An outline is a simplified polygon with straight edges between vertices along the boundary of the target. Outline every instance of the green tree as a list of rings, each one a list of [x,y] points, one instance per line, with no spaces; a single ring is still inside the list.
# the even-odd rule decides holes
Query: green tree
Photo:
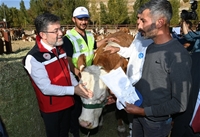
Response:
[[[180,6],[180,1],[174,0],[170,0],[170,2],[172,6],[173,14],[172,18],[170,22],[171,25],[175,26],[179,24],[180,18],[179,10]]]
[[[32,12],[33,10],[33,15],[34,13],[35,17],[40,14],[43,13],[47,12],[51,13],[55,11],[53,8],[53,3],[54,5],[55,0],[30,0],[30,8]]]
[[[188,0],[183,0],[184,3],[190,1]]]
[[[94,1],[91,1],[90,14],[90,19],[93,25],[98,24],[100,24],[100,12],[99,14],[100,10],[101,9],[96,8],[98,7],[98,4],[96,0],[92,0]]]
[[[100,19],[99,24],[109,24],[110,23],[109,20],[108,15],[108,11],[106,5],[102,2],[100,2]]]
[[[7,4],[6,6],[3,2],[0,7],[0,19],[2,22],[4,18],[5,19],[7,20],[9,9],[7,6]]]
[[[198,4],[196,12],[198,15],[198,21],[200,21],[200,1],[198,1]]]
[[[65,25],[68,24],[73,24],[72,19],[71,21],[72,15],[72,13],[74,9],[78,6],[83,6],[87,7],[88,2],[87,1],[87,0],[53,0],[30,0],[30,10],[29,8],[28,13],[30,16],[30,21],[32,21],[33,23],[34,20],[39,14],[47,12],[52,13],[60,17],[61,19],[61,24]]]
[[[72,0],[74,1],[70,0],[60,0],[60,1],[62,4],[61,8],[58,8],[57,12],[54,13],[59,16],[61,19],[61,23],[62,25],[66,25],[73,24],[72,19],[74,9],[79,6],[86,6],[84,7],[88,8],[88,1],[86,0]],[[57,13],[58,12],[60,13]]]
[[[61,23],[62,25],[71,24],[72,20],[71,22],[71,15],[72,17],[71,11],[72,13],[72,8],[71,6],[73,5],[71,1],[70,3],[70,0],[59,0],[59,4],[60,4],[58,8],[54,14],[58,15],[61,19]]]
[[[3,20],[5,16],[4,17],[5,13],[4,5],[3,3],[0,7],[0,21],[4,21]]]
[[[61,18],[61,22],[63,18],[63,12],[64,14],[66,9],[67,11],[67,8],[65,4],[64,5],[64,0],[55,0],[53,1],[45,1],[47,2],[49,6],[46,8],[50,9],[47,11],[50,12],[60,17]]]
[[[7,24],[7,27],[10,27],[10,25],[12,22],[11,14],[10,10],[7,6],[7,4],[6,6],[3,2],[1,5],[0,12],[1,10],[0,15],[1,20],[0,21],[6,20]]]
[[[145,3],[149,1],[150,0],[136,0],[133,7],[134,11],[131,17],[131,22],[132,24],[136,24],[137,22],[137,12],[140,7]]]
[[[20,5],[20,13],[19,11],[20,15],[20,21],[22,25],[22,27],[26,27],[28,22],[28,18],[27,11],[25,7],[24,2],[25,1],[21,0]]]
[[[37,17],[35,16],[37,16],[43,12],[42,9],[42,4],[43,6],[42,0],[30,0],[30,7],[28,11],[27,11],[30,18],[30,23],[31,21],[33,26],[34,19]]]
[[[18,9],[14,8],[10,8],[10,16],[12,19],[11,23],[10,21],[10,26],[13,27],[17,28],[20,27],[21,27],[21,23],[20,18],[21,14],[20,16],[20,11]]]
[[[127,0],[109,0],[108,3],[108,12],[109,10],[108,14],[110,21],[111,24],[122,24],[126,23],[125,24],[129,23],[128,11],[127,6],[127,2],[128,4]]]
[[[79,6],[83,6],[88,7],[88,4],[89,0],[74,0],[75,2],[75,8]]]

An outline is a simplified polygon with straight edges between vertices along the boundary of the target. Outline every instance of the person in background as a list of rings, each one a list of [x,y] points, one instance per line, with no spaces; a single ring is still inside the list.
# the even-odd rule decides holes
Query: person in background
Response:
[[[81,54],[85,54],[86,58],[86,66],[88,66],[92,65],[92,63],[94,55],[94,50],[96,49],[104,43],[110,40],[111,41],[117,41],[117,39],[113,38],[106,38],[96,42],[92,33],[91,32],[86,30],[88,25],[90,16],[88,11],[85,7],[81,6],[79,7],[78,7],[73,11],[73,15],[72,19],[73,23],[74,21],[75,27],[70,30],[69,29],[63,38],[64,43],[63,48],[67,54],[67,58],[70,66],[70,70],[76,75],[78,81],[81,77],[80,71],[77,67],[77,62],[78,58]],[[78,118],[81,114],[82,104],[81,100],[79,96],[75,96],[75,104],[72,115],[71,127],[71,131],[74,136],[75,137],[79,137],[79,123]]]
[[[194,31],[190,28],[188,26],[186,21],[183,21],[182,27],[183,31],[184,36],[183,34],[183,36],[186,40],[191,42],[195,42],[193,48],[192,49],[192,53],[195,52],[200,52],[200,31],[196,30],[198,31]]]
[[[180,26],[180,35],[179,33],[177,34],[173,27],[170,27],[170,32],[172,36],[172,38],[176,38],[184,47],[185,48],[189,51],[187,52],[191,52],[192,49],[194,45],[194,42],[188,41],[183,37],[183,36],[182,21],[180,24],[181,28]],[[188,20],[186,20],[186,25],[187,23],[188,28],[192,29],[192,22]]]
[[[191,79],[190,69],[191,67],[191,59],[189,54],[184,48],[178,41],[177,39],[172,39],[170,32],[169,26],[170,20],[172,16],[172,8],[170,2],[166,0],[161,0],[157,1],[151,0],[143,5],[139,23],[138,28],[142,34],[144,38],[153,40],[153,43],[148,46],[146,52],[146,56],[144,62],[141,79],[135,84],[135,88],[140,92],[143,98],[143,101],[140,107],[133,104],[126,103],[125,111],[129,113],[134,115],[133,122],[132,137],[167,137],[169,134],[171,129],[172,115],[178,113],[184,112],[187,108],[189,93],[190,95]]]
[[[177,39],[180,41],[178,42],[182,42],[180,43],[184,45],[183,46],[187,49],[189,53],[191,53],[195,43],[194,41],[189,41],[184,37],[183,28],[183,23],[181,23],[181,39]],[[191,30],[192,30],[192,22],[188,20],[185,21],[185,22],[188,29]]]
[[[191,55],[192,61],[192,65],[191,69],[192,81],[193,81],[192,83],[191,92],[189,97],[188,106],[185,112],[181,113],[176,116],[174,116],[173,128],[172,128],[170,137],[199,137],[200,135],[200,133],[195,133],[191,126],[190,127],[190,122],[192,118],[195,107],[196,102],[198,98],[198,95],[200,91],[200,62],[199,57],[200,59],[200,52],[195,52]]]
[[[200,20],[196,26],[196,31],[200,31]]]
[[[36,42],[35,46],[27,53],[23,60],[24,67],[30,77],[33,87],[35,91],[38,102],[41,115],[45,124],[46,132],[47,137],[68,137],[68,131],[69,133],[71,114],[72,108],[74,104],[74,94],[81,96],[85,98],[92,98],[92,92],[84,88],[85,84],[83,83],[78,84],[78,83],[74,76],[70,71],[69,65],[67,59],[66,53],[61,46],[63,43],[60,21],[60,18],[55,15],[49,13],[45,13],[36,17],[34,22],[37,33]]]

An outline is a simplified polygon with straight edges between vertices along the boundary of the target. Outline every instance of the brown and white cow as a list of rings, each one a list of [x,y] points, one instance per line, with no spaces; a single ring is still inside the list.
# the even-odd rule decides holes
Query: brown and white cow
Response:
[[[93,61],[93,65],[83,68],[83,65],[82,65],[85,59],[84,55],[80,56],[78,63],[82,62],[82,63],[77,65],[82,69],[81,76],[81,82],[85,82],[87,83],[86,88],[89,89],[94,92],[94,96],[90,99],[81,98],[83,103],[82,112],[79,118],[79,122],[81,126],[86,127],[84,128],[92,129],[97,127],[99,123],[99,118],[102,112],[102,110],[105,105],[107,100],[106,100],[109,94],[108,89],[104,83],[103,83],[99,77],[99,76],[104,75],[113,69],[115,69],[121,66],[124,71],[126,70],[126,67],[128,63],[128,60],[120,56],[116,53],[112,54],[111,55],[109,51],[104,51],[104,48],[109,45],[120,45],[124,47],[129,47],[134,38],[130,35],[129,34],[122,31],[118,31],[108,36],[109,38],[113,37],[118,39],[120,42],[115,43],[111,42],[105,43],[98,48],[95,53],[95,56]]]

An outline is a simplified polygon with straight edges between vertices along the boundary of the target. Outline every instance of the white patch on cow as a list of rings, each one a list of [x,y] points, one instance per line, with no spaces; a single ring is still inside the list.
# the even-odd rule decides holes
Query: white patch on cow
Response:
[[[117,43],[112,41],[108,41],[107,46],[106,44],[106,48],[108,46],[118,47],[122,47]]]
[[[93,60],[95,60],[96,56],[96,54],[94,54]]]
[[[107,74],[107,72],[99,67],[94,65],[93,65],[85,68],[81,73],[81,78],[80,82],[87,83],[86,88],[91,90],[92,92],[93,90],[93,97],[89,99],[81,98],[84,105],[85,104],[99,104],[103,103],[106,99],[107,95],[108,97],[107,87],[99,77],[99,76]],[[86,128],[92,129],[97,127],[99,123],[99,118],[102,112],[102,109],[104,108],[100,108],[90,109],[82,107],[82,112],[79,118],[79,121],[80,125]]]

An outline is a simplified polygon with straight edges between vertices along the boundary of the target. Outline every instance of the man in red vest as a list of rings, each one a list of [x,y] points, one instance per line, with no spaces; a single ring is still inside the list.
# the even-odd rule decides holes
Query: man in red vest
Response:
[[[45,13],[38,16],[35,20],[35,25],[37,33],[36,42],[35,46],[30,50],[23,60],[24,66],[29,75],[38,100],[39,108],[45,125],[47,137],[68,137],[68,131],[69,133],[71,114],[72,108],[74,104],[74,94],[87,98],[92,97],[92,92],[84,88],[85,84],[83,83],[79,84],[71,72],[68,64],[66,52],[62,49],[61,45],[63,44],[62,36],[63,36],[61,29],[60,21],[59,17],[49,13]]]

